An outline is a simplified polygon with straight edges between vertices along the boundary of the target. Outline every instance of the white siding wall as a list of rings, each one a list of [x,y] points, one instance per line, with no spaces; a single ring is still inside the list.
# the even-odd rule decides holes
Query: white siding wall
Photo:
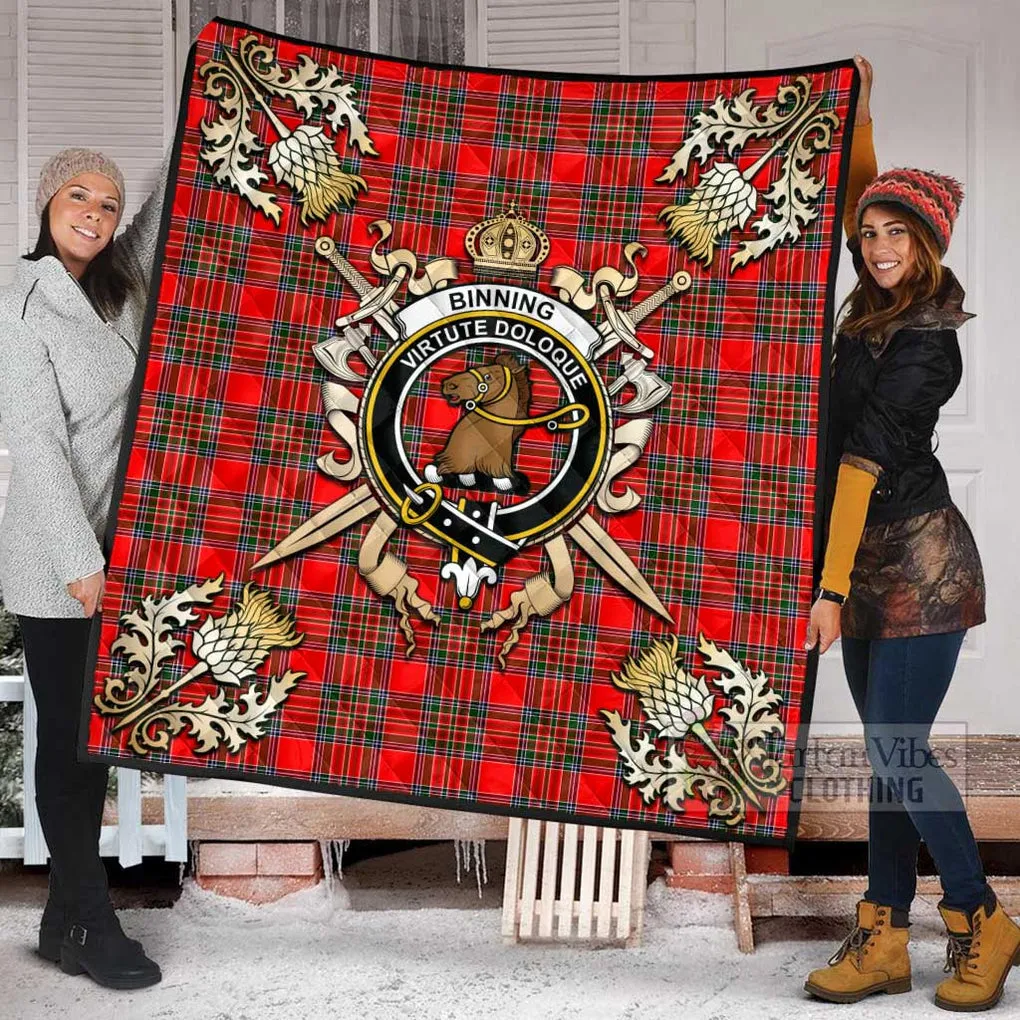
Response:
[[[18,221],[17,190],[17,0],[0,0],[0,286],[11,280],[13,263],[17,255],[17,225]]]
[[[18,214],[17,193],[17,61],[16,54],[17,32],[17,0],[0,0],[0,286],[10,282],[17,253]],[[6,454],[6,440],[0,430],[0,515],[4,507],[10,471],[9,459]]]
[[[623,20],[622,0],[562,0],[556,3],[532,0],[482,0],[479,4],[479,38],[483,44],[480,53],[481,62],[490,67],[541,70],[561,69],[569,72],[601,74],[626,72],[625,30],[630,25]]]
[[[630,0],[629,34],[630,74],[676,74],[693,73],[695,69],[695,0]]]

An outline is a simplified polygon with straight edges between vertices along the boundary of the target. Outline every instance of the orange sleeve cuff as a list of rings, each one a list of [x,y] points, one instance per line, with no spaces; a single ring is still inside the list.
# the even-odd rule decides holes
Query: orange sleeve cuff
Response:
[[[873,140],[873,120],[866,124],[855,125],[851,150],[850,163],[844,209],[844,227],[848,238],[857,234],[856,210],[859,199],[866,188],[877,175],[877,165]]]
[[[864,528],[871,493],[877,481],[875,475],[851,464],[840,463],[834,500],[830,516],[828,537],[824,565],[820,583],[822,587],[847,596],[850,590],[850,575]]]

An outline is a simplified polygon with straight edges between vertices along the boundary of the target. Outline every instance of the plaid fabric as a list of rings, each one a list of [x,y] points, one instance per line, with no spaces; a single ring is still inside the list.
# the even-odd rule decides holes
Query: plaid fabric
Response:
[[[821,556],[816,491],[824,491],[817,454],[824,427],[823,368],[829,364],[833,282],[856,81],[851,62],[757,74],[644,79],[496,72],[408,63],[273,36],[218,20],[205,28],[192,50],[164,216],[162,261],[153,281],[145,354],[119,490],[103,626],[95,650],[95,685],[86,698],[88,756],[94,760],[192,775],[229,777],[385,799],[777,844],[789,844],[796,829],[797,746],[804,738],[817,658],[801,649]],[[313,248],[322,233],[374,284],[371,222],[385,218],[394,229],[383,251],[406,247],[420,260],[456,257],[462,284],[477,280],[463,240],[472,225],[503,212],[509,199],[549,237],[551,250],[531,288],[555,296],[549,277],[556,266],[573,265],[587,278],[604,264],[625,268],[623,248],[636,239],[647,248],[631,307],[685,268],[694,284],[639,326],[638,339],[656,353],[652,367],[673,389],[649,414],[654,429],[640,459],[614,485],[640,494],[640,506],[618,515],[590,512],[626,552],[673,615],[673,627],[634,600],[571,541],[575,591],[562,609],[532,618],[502,669],[496,657],[506,633],[481,634],[478,625],[546,564],[541,545],[530,545],[503,565],[469,611],[458,611],[453,585],[438,576],[446,551],[410,528],[399,527],[386,549],[402,559],[439,616],[439,626],[413,620],[417,651],[408,657],[393,604],[372,592],[358,570],[358,554],[372,517],[328,541],[253,575],[252,564],[312,515],[356,487],[321,473],[315,459],[343,447],[325,421],[319,390],[326,376],[310,351],[359,300]],[[253,580],[293,615],[302,644],[273,651],[260,675],[304,674],[260,738],[202,753],[186,729],[143,756],[134,752],[114,718],[90,707],[109,677],[125,674],[118,619],[150,595],[163,595],[225,573],[224,593],[195,615],[224,614]],[[733,826],[709,815],[707,799],[692,794],[678,811],[631,786],[601,710],[612,711],[654,736],[637,697],[611,682],[626,658],[674,634],[686,670],[716,678],[697,651],[699,633],[769,680],[781,700],[782,731],[765,738],[788,783]],[[220,183],[200,157],[201,125],[219,114],[197,69],[253,31],[274,50],[281,67],[294,68],[301,53],[348,80],[379,156],[360,156],[337,131],[337,156],[368,185],[351,209],[303,226],[294,192],[271,176],[264,184],[283,209],[279,226]],[[722,151],[669,186],[655,180],[692,129],[695,113],[750,88],[763,106],[799,74],[840,124],[809,170],[822,183],[816,216],[800,237],[731,272],[730,257],[751,230],[728,233],[708,267],[693,261],[656,218],[662,206],[683,201],[713,161],[750,166],[774,141],[752,138],[735,157]],[[433,456],[462,412],[420,386],[407,402],[404,435],[411,458]],[[522,443],[518,467],[538,486],[563,463],[564,437],[534,429]],[[724,756],[739,753],[718,709],[727,701],[715,687],[715,710],[704,727]],[[164,688],[195,664],[188,631],[180,631],[184,645],[162,671]],[[547,370],[535,367],[533,407],[554,406],[560,392]],[[689,735],[680,744],[692,765],[719,767],[705,743]],[[181,690],[180,701],[195,705],[219,689],[208,674]],[[276,98],[270,108],[292,131],[303,119],[292,103]],[[760,197],[780,170],[782,151],[754,179]],[[267,147],[277,135],[257,105],[251,125]],[[481,363],[471,349],[444,360],[443,372]],[[618,372],[619,350],[596,366],[608,382]]]

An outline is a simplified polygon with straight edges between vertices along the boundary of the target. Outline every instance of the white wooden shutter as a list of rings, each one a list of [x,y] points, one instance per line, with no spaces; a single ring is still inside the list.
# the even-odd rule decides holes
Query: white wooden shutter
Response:
[[[64,147],[78,146],[99,149],[114,159],[125,176],[127,200],[123,222],[127,223],[148,193],[174,129],[178,99],[173,80],[174,39],[170,0],[20,0],[18,7],[18,255],[33,248],[39,230],[34,208],[39,172],[47,159]],[[0,516],[5,502],[10,467],[6,440],[0,423]]]
[[[174,86],[174,42],[170,0],[21,0],[19,11],[19,194],[21,198],[18,247],[23,252],[33,245],[38,231],[34,202],[39,173],[46,159],[64,147],[81,146],[100,150],[114,159],[124,174],[127,193],[124,223],[133,215],[151,187],[174,126],[178,98]]]
[[[610,74],[625,73],[628,69],[629,34],[628,30],[629,4],[626,0],[548,0],[542,3],[531,0],[478,0],[478,30],[480,55],[487,66],[538,70]]]

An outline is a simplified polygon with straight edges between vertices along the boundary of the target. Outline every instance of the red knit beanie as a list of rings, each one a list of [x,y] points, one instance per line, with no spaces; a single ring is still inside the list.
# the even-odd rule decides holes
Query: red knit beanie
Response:
[[[963,196],[962,184],[953,178],[928,171],[911,168],[895,168],[878,175],[863,192],[857,205],[856,216],[859,231],[864,211],[870,205],[882,203],[894,203],[905,207],[916,215],[932,230],[941,254],[947,250]]]

